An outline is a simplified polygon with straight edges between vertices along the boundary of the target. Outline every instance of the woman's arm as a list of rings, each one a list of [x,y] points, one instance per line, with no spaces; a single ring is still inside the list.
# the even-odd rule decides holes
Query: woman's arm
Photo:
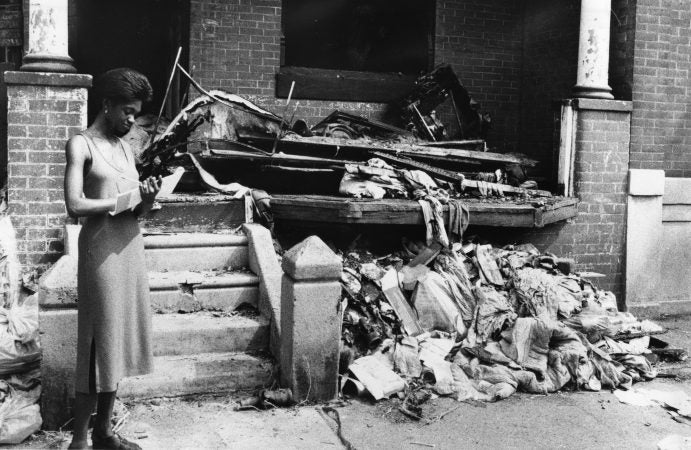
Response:
[[[92,216],[102,214],[115,209],[116,199],[90,199],[83,197],[83,181],[85,164],[88,160],[87,156],[89,153],[83,138],[78,138],[75,136],[70,139],[66,146],[66,160],[67,160],[64,183],[65,201],[68,214],[72,217]]]
[[[139,216],[147,214],[152,208],[156,196],[161,188],[162,179],[160,175],[158,178],[150,177],[140,183],[140,193],[143,201],[137,205],[134,210],[135,215]]]

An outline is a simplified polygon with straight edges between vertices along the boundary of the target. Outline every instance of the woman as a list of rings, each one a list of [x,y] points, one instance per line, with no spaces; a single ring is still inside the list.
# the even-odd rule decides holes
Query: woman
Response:
[[[118,384],[121,378],[149,373],[152,369],[149,293],[143,242],[136,217],[149,211],[160,188],[160,177],[139,182],[133,152],[121,138],[129,131],[144,103],[151,99],[152,89],[145,76],[131,69],[115,69],[105,73],[95,81],[94,91],[101,103],[101,109],[92,125],[69,140],[66,147],[65,200],[69,216],[85,218],[79,238],[78,291],[78,341],[75,386],[76,395],[73,439],[69,448],[87,448],[87,435],[90,416],[97,405],[97,415],[92,435],[93,448],[135,449],[140,447],[112,433],[111,418]],[[138,187],[143,201],[133,210],[111,215],[115,208],[117,194]]]

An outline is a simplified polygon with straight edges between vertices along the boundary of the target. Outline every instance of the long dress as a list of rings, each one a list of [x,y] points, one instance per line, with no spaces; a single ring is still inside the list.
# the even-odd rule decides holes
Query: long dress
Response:
[[[145,262],[143,241],[136,216],[133,212],[127,211],[113,217],[107,213],[86,218],[79,236],[78,285],[78,336],[75,390],[82,393],[116,392],[120,378],[150,373],[153,365],[151,345],[151,314],[147,271]],[[115,198],[118,193],[126,191],[138,186],[132,180],[138,178],[133,154],[119,141],[127,157],[127,167],[121,170],[106,159],[90,137],[81,135],[86,140],[91,156],[91,166],[85,174],[83,191],[87,198],[98,199]]]

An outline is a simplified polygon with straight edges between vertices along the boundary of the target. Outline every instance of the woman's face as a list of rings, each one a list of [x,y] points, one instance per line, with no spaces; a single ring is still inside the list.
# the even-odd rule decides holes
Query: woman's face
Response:
[[[116,103],[106,102],[104,113],[107,121],[115,135],[120,137],[126,135],[135,122],[136,116],[141,112],[142,103],[139,99],[134,101],[121,103]]]

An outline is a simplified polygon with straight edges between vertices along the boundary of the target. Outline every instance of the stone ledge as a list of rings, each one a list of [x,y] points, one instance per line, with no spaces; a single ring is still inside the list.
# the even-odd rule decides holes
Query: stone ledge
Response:
[[[92,76],[87,74],[54,73],[42,72],[10,71],[4,71],[4,80],[7,85],[25,85],[48,86],[64,87],[89,88],[92,86]]]
[[[665,172],[661,170],[635,169],[629,169],[629,195],[634,196],[662,196],[665,192]]]
[[[674,301],[667,301],[640,303],[634,303],[630,305],[627,305],[627,310],[640,319],[657,319],[662,317],[679,316],[688,316],[691,312],[691,300],[678,300]]]
[[[619,112],[631,112],[633,109],[633,103],[629,101],[610,100],[600,99],[579,98],[574,100],[574,108],[578,110],[593,110]]]
[[[555,103],[562,105],[572,106],[575,110],[593,110],[619,112],[631,112],[633,109],[633,102],[629,101],[614,100],[583,98],[571,98],[567,99],[563,99]]]

